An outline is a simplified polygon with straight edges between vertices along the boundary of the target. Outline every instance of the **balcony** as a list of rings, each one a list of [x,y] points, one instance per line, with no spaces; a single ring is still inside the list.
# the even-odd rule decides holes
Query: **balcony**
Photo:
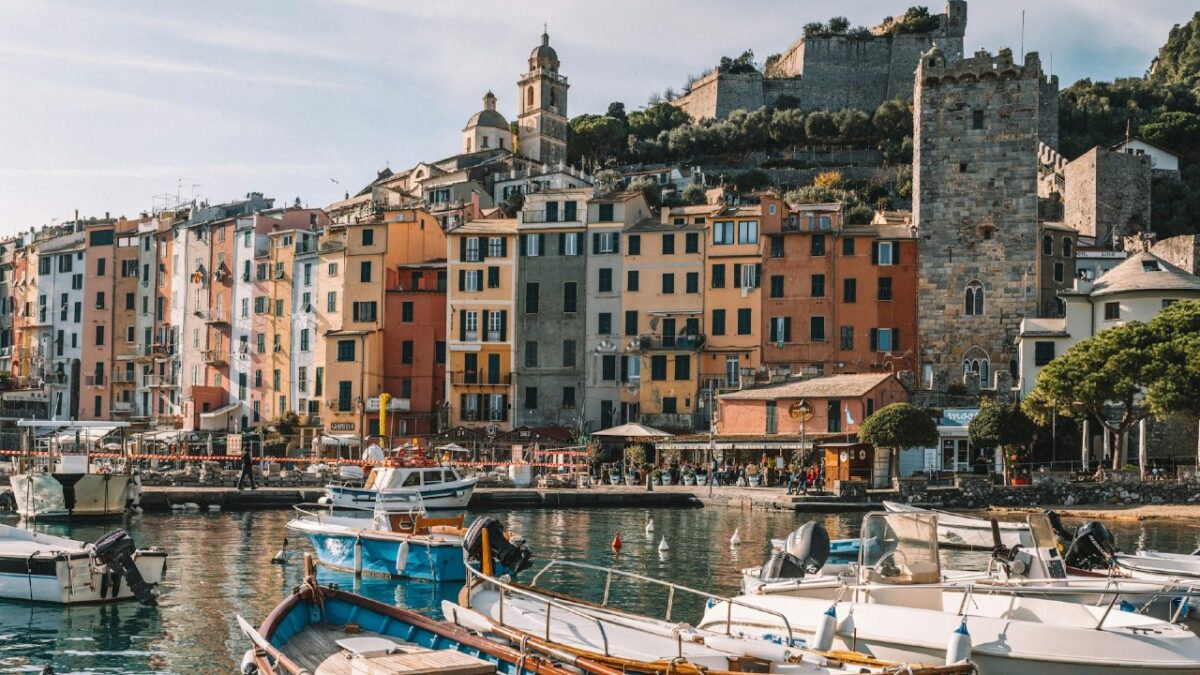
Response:
[[[137,383],[137,377],[136,373],[117,370],[112,373],[111,379],[113,384],[122,385],[133,385]]]
[[[581,222],[578,213],[574,214],[569,214],[559,211],[549,214],[544,210],[525,210],[521,212],[521,219],[522,223],[564,223],[568,224]]]
[[[105,385],[106,379],[104,375],[89,375],[84,377],[84,383],[86,387],[95,388],[103,387]]]
[[[661,351],[699,351],[705,343],[705,336],[701,334],[684,334],[676,335],[644,334],[638,336],[636,351],[644,352]]]
[[[224,366],[227,362],[227,356],[222,350],[205,350],[203,353],[203,358],[205,363],[213,366]]]
[[[320,242],[318,249],[320,253],[330,253],[344,250],[345,246],[345,242],[341,240],[329,240]]]
[[[462,412],[462,421],[467,422],[478,422],[482,421],[495,422],[503,422],[506,418],[506,411],[502,409],[492,409],[484,411],[476,409],[467,409]]]
[[[223,311],[205,310],[196,310],[195,315],[201,318],[206,324],[213,325],[228,325],[229,321],[227,313]]]
[[[694,429],[693,424],[693,415],[690,413],[660,413],[650,414],[644,413],[640,415],[641,423],[649,426],[668,431],[691,431]]]
[[[147,388],[166,387],[174,387],[179,385],[178,377],[174,375],[168,375],[148,374],[142,376],[142,386]]]
[[[112,414],[130,415],[133,411],[133,406],[132,402],[120,401],[113,401],[110,406]]]
[[[477,371],[456,371],[451,373],[451,383],[455,385],[476,386],[490,387],[493,386],[507,386],[511,384],[512,380],[512,374],[507,372],[487,372],[481,370]]]

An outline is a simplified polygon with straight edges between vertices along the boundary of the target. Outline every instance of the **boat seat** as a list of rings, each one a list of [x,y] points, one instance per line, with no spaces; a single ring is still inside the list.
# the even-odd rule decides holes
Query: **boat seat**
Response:
[[[915,561],[906,563],[897,563],[895,567],[897,574],[884,575],[873,569],[868,571],[868,580],[873,583],[888,584],[935,584],[941,582],[939,564],[928,561]]]
[[[368,657],[391,654],[401,651],[401,645],[392,640],[386,638],[373,636],[364,636],[337,640],[336,644],[348,652],[351,656]]]

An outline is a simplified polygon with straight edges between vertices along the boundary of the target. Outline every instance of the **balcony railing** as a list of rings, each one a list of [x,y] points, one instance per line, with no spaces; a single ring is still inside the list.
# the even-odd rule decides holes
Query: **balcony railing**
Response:
[[[137,375],[132,372],[128,372],[117,370],[112,375],[112,380],[113,384],[136,384],[137,380]]]
[[[512,383],[512,374],[507,372],[490,372],[479,370],[477,371],[455,371],[451,373],[451,383],[457,385],[498,386],[506,386]]]
[[[203,320],[207,324],[215,325],[226,324],[229,322],[227,313],[223,311],[207,310],[196,310],[195,314]]]
[[[132,402],[118,401],[111,402],[111,412],[114,414],[131,414],[133,411],[133,406]]]
[[[205,350],[203,353],[204,362],[207,364],[217,366],[227,364],[227,357],[224,351],[220,350]]]
[[[84,377],[85,386],[90,387],[102,387],[105,383],[105,375],[89,375]]]
[[[468,409],[463,411],[462,416],[462,420],[468,422],[488,421],[493,422],[501,422],[506,420],[506,411],[502,409],[492,409],[486,410]]]
[[[142,386],[147,388],[158,387],[170,387],[179,386],[178,377],[174,375],[142,374]]]
[[[544,210],[526,210],[521,212],[523,223],[554,223],[558,222],[567,223],[576,223],[580,221],[578,212],[574,214],[568,214],[562,211],[557,211],[551,214]]]
[[[638,350],[643,351],[699,351],[705,343],[705,336],[701,334],[682,334],[676,335],[644,334],[637,337]]]

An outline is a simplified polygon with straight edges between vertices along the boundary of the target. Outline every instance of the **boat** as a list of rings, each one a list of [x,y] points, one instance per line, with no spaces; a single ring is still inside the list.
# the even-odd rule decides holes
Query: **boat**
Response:
[[[934,513],[938,515],[938,541],[941,546],[958,548],[991,549],[995,544],[993,537],[992,521],[981,518],[966,516],[889,501],[885,501],[881,503],[887,511],[897,513]],[[1009,548],[1033,545],[1025,523],[999,522],[1001,543]]]
[[[154,606],[157,602],[157,586],[163,579],[167,556],[165,551],[155,548],[137,549],[128,535],[122,530],[113,531],[95,543],[85,542],[0,524],[0,599],[63,604],[68,605],[107,602],[136,598],[143,604]]]
[[[1121,569],[1129,572],[1136,576],[1148,576],[1152,578],[1167,577],[1179,579],[1200,580],[1200,555],[1196,552],[1189,554],[1168,553],[1152,550],[1138,550],[1134,555],[1114,553],[1115,564]]]
[[[454,467],[441,464],[419,453],[401,455],[387,464],[372,468],[363,484],[351,482],[333,482],[327,485],[325,495],[320,501],[329,505],[372,508],[380,501],[387,510],[407,511],[412,500],[412,494],[417,493],[427,510],[465,510],[478,480],[475,476],[463,477]]]
[[[92,462],[91,451],[101,447],[102,440],[126,422],[54,422],[21,420],[16,424],[29,430],[46,427],[52,427],[56,433],[31,443],[40,452],[15,456],[17,469],[10,478],[10,487],[16,512],[24,518],[54,519],[119,517],[138,506],[141,492],[140,479],[128,464],[124,466]]]
[[[735,672],[772,672],[799,675],[840,675],[852,673],[975,673],[973,664],[923,666],[886,662],[848,651],[819,651],[783,637],[772,642],[746,640],[730,633],[699,630],[673,620],[672,613],[685,594],[716,602],[717,596],[628,572],[558,559],[547,564],[527,586],[508,582],[473,567],[457,602],[443,601],[442,610],[446,619],[481,634],[603,664],[626,673],[696,675]],[[657,619],[617,609],[610,604],[612,587],[623,580],[651,583],[666,595],[664,619]],[[558,593],[537,585],[539,579],[550,570],[562,567],[593,572],[605,579],[595,587],[604,589],[604,598],[597,603]]]
[[[306,581],[274,608],[257,629],[241,616],[237,616],[238,625],[254,644],[242,660],[242,673],[284,673],[295,675],[330,673],[385,673],[418,672],[425,675],[578,675],[536,652],[520,651],[484,638],[447,623],[440,622],[394,606],[388,605],[337,588],[318,585],[312,555],[305,555]],[[593,675],[619,675],[612,670],[602,669]]]
[[[964,625],[971,638],[970,658],[988,675],[1016,673],[1067,675],[1126,672],[1131,668],[1141,673],[1200,673],[1200,639],[1184,626],[1133,611],[1121,611],[1122,590],[1088,589],[1106,600],[1095,605],[1055,597],[1059,594],[1080,593],[1074,589],[1056,589],[1044,581],[1029,589],[995,582],[948,583],[940,567],[938,513],[884,512],[867,514],[862,525],[862,541],[875,540],[875,545],[864,544],[856,578],[847,581],[833,599],[807,596],[802,591],[749,593],[709,605],[696,628],[773,639],[785,630],[810,640],[818,632],[824,611],[836,615],[834,647],[862,651],[876,658],[905,662],[928,660],[941,655],[946,648],[945,636]]]
[[[287,523],[287,529],[308,538],[322,565],[363,574],[441,582],[460,582],[466,579],[464,550],[482,547],[482,531],[488,531],[489,545],[502,550],[503,573],[515,575],[528,566],[532,554],[521,538],[510,536],[494,518],[477,518],[470,529],[463,528],[463,514],[450,517],[429,517],[419,506],[419,502],[410,501],[410,511],[383,511],[382,500],[375,511],[339,509],[335,507],[303,505],[294,507],[298,516]]]

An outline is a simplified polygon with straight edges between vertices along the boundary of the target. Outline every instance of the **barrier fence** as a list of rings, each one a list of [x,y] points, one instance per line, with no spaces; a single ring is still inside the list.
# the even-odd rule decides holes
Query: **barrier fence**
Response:
[[[241,455],[190,455],[168,454],[128,454],[108,452],[88,452],[88,458],[175,461],[241,461]],[[265,457],[261,456],[254,459],[255,463],[271,462],[303,464],[330,463],[373,467],[377,466],[384,467],[414,466],[414,464],[393,459],[375,460],[360,460],[304,457]],[[433,458],[427,458],[438,466],[467,467],[471,468],[522,466],[544,468],[565,468],[580,467],[581,463],[541,462],[520,463],[509,461],[457,461],[441,462]],[[0,456],[44,457],[51,454],[43,451],[0,450]]]

